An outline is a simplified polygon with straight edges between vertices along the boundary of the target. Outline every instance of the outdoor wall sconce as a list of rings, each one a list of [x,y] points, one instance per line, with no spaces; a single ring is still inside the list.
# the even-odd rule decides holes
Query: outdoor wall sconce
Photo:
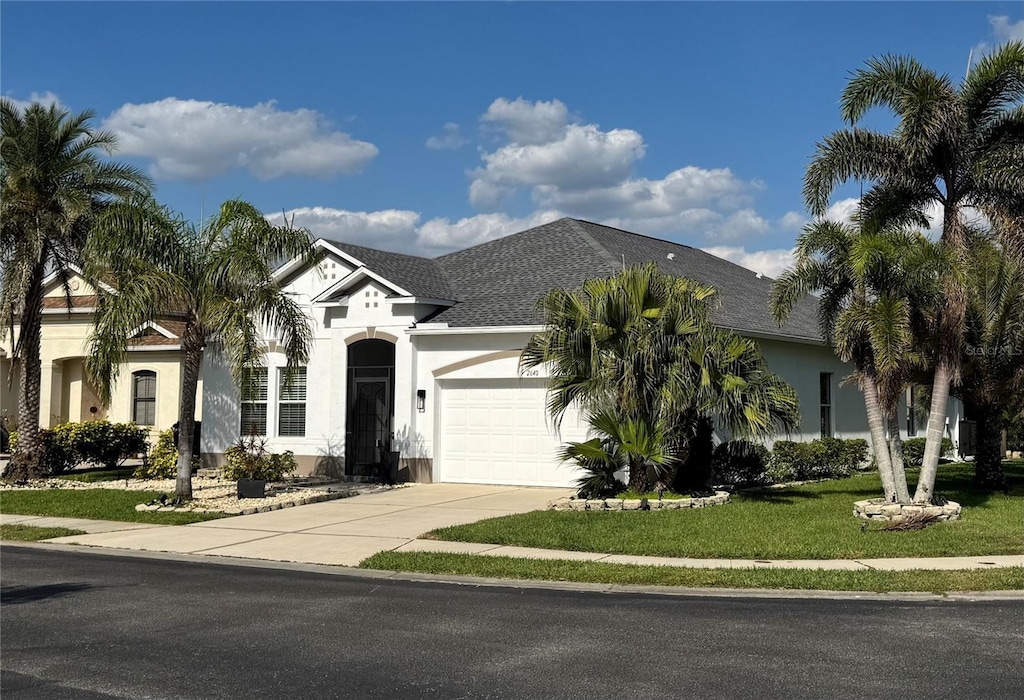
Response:
[[[425,406],[426,390],[422,389],[418,389],[416,393],[417,401],[416,403],[418,412],[425,412]]]

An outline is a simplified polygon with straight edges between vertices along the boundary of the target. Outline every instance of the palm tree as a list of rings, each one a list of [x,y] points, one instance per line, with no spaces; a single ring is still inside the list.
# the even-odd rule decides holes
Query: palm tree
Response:
[[[869,234],[852,225],[822,220],[807,225],[797,242],[795,266],[783,273],[774,285],[770,302],[773,314],[781,324],[799,300],[811,293],[819,294],[819,323],[823,336],[843,361],[852,363],[854,370],[851,378],[863,392],[873,451],[887,501],[911,502],[905,474],[897,411],[900,399],[911,377],[928,366],[928,359],[916,349],[931,332],[937,300],[936,278],[944,263],[940,250],[919,234],[885,231]]]
[[[97,222],[86,250],[88,277],[112,276],[118,291],[101,296],[87,366],[103,399],[108,401],[134,333],[146,323],[173,316],[182,320],[181,345],[183,360],[181,379],[176,499],[191,499],[191,464],[197,387],[205,351],[211,351],[224,358],[238,386],[249,370],[261,364],[266,338],[273,335],[284,348],[290,368],[307,362],[313,335],[304,309],[282,289],[274,274],[273,263],[298,257],[311,261],[315,252],[307,230],[270,224],[260,211],[244,201],[225,201],[216,216],[197,227],[152,201],[111,206]]]
[[[132,166],[102,160],[100,153],[113,153],[117,142],[113,134],[91,128],[92,110],[73,115],[56,105],[31,104],[23,111],[9,99],[0,98],[0,279],[0,340],[10,333],[13,339],[15,322],[19,329],[13,352],[20,368],[19,403],[19,449],[6,473],[7,478],[22,479],[40,476],[41,443],[39,437],[40,385],[41,375],[40,342],[44,277],[51,271],[60,277],[70,307],[69,265],[81,262],[81,253],[97,214],[110,203],[147,193],[151,185],[146,177]]]
[[[538,303],[547,327],[527,344],[520,359],[523,369],[548,364],[551,374],[547,408],[556,426],[571,405],[590,415],[612,415],[622,425],[632,424],[657,435],[668,444],[666,462],[678,463],[702,418],[713,417],[737,435],[762,438],[795,426],[798,419],[797,398],[792,388],[768,370],[755,342],[715,327],[709,319],[709,306],[715,292],[711,287],[661,273],[654,263],[625,270],[613,278],[587,280],[579,290],[552,290]],[[637,492],[648,491],[647,465],[658,463],[638,458],[630,461],[629,487]]]
[[[833,133],[818,144],[816,154],[805,175],[804,198],[813,215],[823,216],[835,187],[852,179],[869,181],[872,185],[862,200],[865,222],[877,228],[914,223],[927,226],[926,214],[932,206],[942,208],[942,243],[948,248],[953,270],[964,269],[969,252],[965,208],[1020,213],[1020,194],[1024,189],[1024,42],[1009,42],[976,63],[959,86],[909,57],[888,56],[870,61],[853,75],[842,95],[840,112],[851,128]],[[927,504],[932,497],[951,382],[959,380],[961,350],[964,341],[967,294],[961,277],[954,274],[944,276],[942,305],[924,459],[914,501]],[[889,134],[857,127],[866,114],[877,106],[890,110],[899,122]]]
[[[981,239],[972,246],[969,305],[967,313],[967,334],[962,367],[963,383],[955,390],[977,422],[977,451],[975,461],[975,484],[982,488],[1004,488],[1006,484],[1002,466],[1001,436],[1006,419],[1024,410],[1024,310],[1024,265],[1009,256],[993,241]]]

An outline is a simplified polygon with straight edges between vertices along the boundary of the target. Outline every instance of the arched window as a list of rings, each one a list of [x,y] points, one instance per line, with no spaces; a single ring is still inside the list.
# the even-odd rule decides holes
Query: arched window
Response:
[[[149,370],[140,370],[132,374],[133,396],[132,419],[137,425],[146,426],[151,426],[155,424],[156,386],[156,372]]]

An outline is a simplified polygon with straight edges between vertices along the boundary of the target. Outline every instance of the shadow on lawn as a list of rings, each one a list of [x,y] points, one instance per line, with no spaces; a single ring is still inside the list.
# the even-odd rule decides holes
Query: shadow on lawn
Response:
[[[35,586],[3,586],[0,590],[0,601],[4,605],[9,605],[36,602],[69,595],[94,588],[91,584],[79,583],[60,583]]]

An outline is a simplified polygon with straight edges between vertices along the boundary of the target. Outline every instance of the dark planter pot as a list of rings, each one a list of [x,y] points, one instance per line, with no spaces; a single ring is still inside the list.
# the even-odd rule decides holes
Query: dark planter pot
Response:
[[[266,480],[258,479],[239,479],[237,482],[237,496],[239,499],[246,498],[266,498],[265,494]]]

